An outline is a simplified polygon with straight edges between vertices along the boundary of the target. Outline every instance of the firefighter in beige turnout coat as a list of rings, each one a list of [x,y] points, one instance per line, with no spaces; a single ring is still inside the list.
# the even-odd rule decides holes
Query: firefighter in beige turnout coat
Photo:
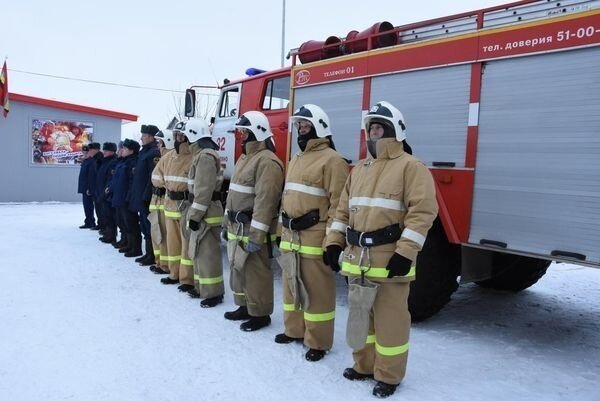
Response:
[[[190,205],[187,216],[188,226],[191,230],[189,244],[189,257],[193,259],[194,275],[194,289],[187,293],[192,297],[199,297],[206,298],[200,302],[202,307],[213,307],[223,302],[224,288],[220,239],[220,233],[223,220],[223,209],[220,199],[220,193],[223,180],[223,174],[219,154],[215,151],[219,148],[212,140],[208,125],[203,119],[190,119],[186,124],[186,135],[191,143],[191,150],[193,155],[192,166],[189,172],[188,188]]]
[[[185,123],[178,123],[173,132],[175,136],[174,152],[169,152],[165,157],[164,170],[160,172],[164,178],[166,193],[164,200],[164,209],[167,237],[168,259],[170,275],[160,280],[164,284],[181,284],[178,288],[183,291],[188,291],[193,288],[193,264],[188,255],[188,236],[185,217],[189,203],[187,197],[187,190],[188,176],[192,159],[189,142],[183,131],[185,127]]]
[[[347,330],[347,339],[353,348],[354,366],[344,371],[344,376],[352,381],[373,378],[377,381],[372,393],[379,397],[386,397],[394,393],[405,374],[409,344],[410,317],[407,304],[410,282],[415,279],[417,254],[424,245],[427,234],[438,212],[433,179],[427,168],[417,159],[410,154],[410,148],[405,141],[405,125],[401,112],[387,102],[378,102],[365,116],[363,121],[367,136],[367,144],[371,157],[360,161],[352,171],[341,195],[335,219],[327,239],[327,252],[333,254],[341,252],[344,246],[341,269],[350,281],[349,300],[350,314],[347,328],[365,327],[364,334],[357,330]],[[367,300],[366,294],[370,295],[367,313],[361,312],[360,305],[350,300],[356,295],[358,300]]]
[[[156,139],[163,144],[159,146],[161,158],[153,171],[151,176],[153,193],[149,209],[150,213],[148,218],[151,224],[151,234],[155,258],[155,265],[150,266],[150,271],[159,274],[169,274],[169,257],[167,243],[166,223],[164,213],[164,203],[166,192],[163,173],[165,162],[165,155],[174,149],[174,141],[173,134],[171,130],[166,129],[156,134]]]
[[[289,162],[282,200],[281,216],[282,226],[280,249],[285,254],[290,252],[295,254],[291,264],[286,265],[290,255],[279,259],[282,270],[284,320],[285,332],[275,336],[275,342],[284,344],[302,340],[308,348],[305,358],[310,361],[319,361],[333,345],[335,306],[335,272],[327,266],[328,262],[324,244],[325,235],[332,223],[338,203],[339,197],[348,176],[348,164],[334,148],[331,136],[330,123],[327,115],[319,106],[308,104],[299,108],[292,117],[293,129],[297,130],[300,152]],[[294,297],[295,290],[290,286],[296,285],[296,279],[304,286],[308,299],[301,302]]]
[[[248,320],[239,327],[245,331],[254,331],[269,325],[273,307],[273,275],[270,265],[271,246],[275,239],[278,212],[283,182],[283,170],[282,163],[276,156],[269,123],[265,115],[256,111],[250,111],[243,114],[234,125],[243,135],[243,156],[237,161],[231,181],[226,204],[226,211],[228,243],[228,254],[230,265],[230,283],[238,310],[225,313],[225,318],[231,320]]]

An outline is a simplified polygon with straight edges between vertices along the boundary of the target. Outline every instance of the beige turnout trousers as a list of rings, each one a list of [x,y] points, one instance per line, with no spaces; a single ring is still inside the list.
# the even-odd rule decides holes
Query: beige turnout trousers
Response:
[[[246,306],[251,316],[265,316],[273,314],[273,300],[274,294],[273,273],[270,267],[270,260],[268,255],[267,244],[264,244],[259,251],[249,254],[243,269],[243,276],[244,288],[240,289],[233,288],[235,304],[239,306]],[[233,270],[229,274],[236,274]]]
[[[166,255],[161,255],[161,261],[166,260],[168,264],[169,273],[169,277],[174,280],[179,280],[180,273],[181,245],[181,231],[179,225],[179,218],[171,218],[165,215],[165,220],[167,251]]]
[[[186,218],[188,209],[190,205],[189,202],[185,202],[182,206],[181,217],[179,221],[181,240],[180,266],[179,273],[179,278],[180,284],[194,285],[193,261],[189,256],[189,246],[190,232]]]
[[[224,294],[224,285],[221,250],[220,235],[220,226],[208,226],[203,223],[200,231],[206,230],[205,234],[195,243],[195,253],[193,257],[194,279],[195,288],[202,298],[213,298]],[[196,237],[193,233],[189,241],[194,241]],[[191,242],[189,247],[193,249],[194,244]]]
[[[354,368],[357,372],[365,374],[373,374],[375,379],[390,384],[399,384],[405,376],[408,355],[409,335],[411,319],[407,304],[410,283],[394,282],[381,282],[370,316],[369,334],[366,345],[363,349],[353,352],[353,356],[355,363]]]
[[[288,284],[287,271],[282,272],[285,335],[296,338],[304,338],[304,344],[311,349],[328,350],[332,348],[334,333],[335,303],[335,276],[331,269],[325,265],[321,258],[308,258],[300,256],[300,270],[302,280],[310,297],[310,304],[307,310],[295,310],[293,297]]]

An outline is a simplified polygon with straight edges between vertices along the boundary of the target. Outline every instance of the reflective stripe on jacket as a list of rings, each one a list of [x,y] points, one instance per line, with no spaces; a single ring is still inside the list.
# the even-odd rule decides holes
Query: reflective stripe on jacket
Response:
[[[436,218],[438,209],[433,178],[425,165],[413,156],[404,152],[402,143],[390,138],[379,139],[377,146],[378,157],[359,161],[351,173],[342,192],[334,223],[327,239],[327,244],[336,244],[345,247],[343,257],[342,270],[345,275],[359,275],[362,269],[366,276],[377,281],[412,281],[415,277],[414,267],[406,276],[387,279],[386,265],[395,251],[413,262],[413,268],[418,253],[422,248],[428,231]],[[360,232],[371,232],[397,223],[402,231],[401,238],[394,243],[374,246],[369,249],[370,257],[365,251],[361,260],[361,248],[357,246],[346,246],[345,229],[347,225]]]
[[[163,171],[164,186],[167,191],[178,192],[183,192],[187,191],[188,174],[191,167],[192,157],[189,142],[179,144],[179,153],[175,150],[166,154],[164,158],[168,158]],[[165,208],[165,216],[169,218],[177,219],[181,218],[180,205],[187,201],[173,200],[169,198],[168,194],[165,194],[165,198],[164,202]]]
[[[293,218],[299,217],[315,209],[319,209],[319,224],[299,232],[300,240],[299,244],[297,236],[292,237],[293,232],[286,227],[282,227],[282,239],[280,249],[285,250],[294,249],[307,256],[320,257],[323,253],[325,235],[333,222],[340,195],[348,175],[348,165],[339,153],[329,147],[329,138],[321,138],[308,140],[305,151],[297,154],[290,162],[287,169],[286,181],[282,197],[282,212]]]
[[[200,148],[197,142],[191,145],[193,157],[192,166],[189,173],[188,191],[195,196],[188,212],[188,219],[198,222],[203,221],[211,226],[220,226],[223,221],[223,208],[220,200],[212,200],[213,192],[220,192],[223,181],[223,172],[218,154],[215,150],[207,148]]]
[[[276,233],[277,219],[283,181],[283,170],[282,163],[273,152],[267,149],[264,142],[253,141],[246,144],[246,153],[236,163],[228,194],[226,205],[227,210],[240,211],[253,210],[253,215],[251,223],[245,225],[243,235],[248,237],[250,241],[260,244],[264,242],[267,232]],[[228,221],[228,231],[233,234],[237,234],[238,225]]]

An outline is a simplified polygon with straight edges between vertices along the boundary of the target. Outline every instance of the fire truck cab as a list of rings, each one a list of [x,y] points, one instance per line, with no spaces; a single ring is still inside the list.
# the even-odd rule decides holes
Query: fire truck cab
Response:
[[[296,134],[288,129],[289,113],[305,103],[316,103],[328,113],[337,149],[353,163],[366,156],[365,135],[361,125],[362,116],[376,101],[387,100],[399,108],[406,119],[407,139],[415,155],[429,167],[436,184],[439,215],[417,260],[417,280],[411,284],[409,306],[414,320],[421,320],[434,314],[447,303],[460,282],[474,282],[486,287],[514,291],[525,289],[541,278],[552,261],[562,261],[600,268],[600,0],[527,0],[397,27],[385,21],[361,32],[352,31],[343,39],[331,37],[322,42],[310,41],[293,51],[293,67],[259,74],[222,86],[214,128],[215,140],[220,144],[228,176],[241,149],[231,125],[243,111],[260,110],[270,118],[279,157],[286,162],[297,149]]]

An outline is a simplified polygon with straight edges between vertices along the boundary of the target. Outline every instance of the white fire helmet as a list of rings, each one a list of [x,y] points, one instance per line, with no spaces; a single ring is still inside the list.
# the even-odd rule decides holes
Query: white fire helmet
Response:
[[[256,111],[247,111],[235,122],[234,127],[236,129],[247,129],[251,131],[255,136],[257,141],[262,142],[269,138],[274,142],[273,134],[271,130],[269,122],[267,118],[263,113]]]
[[[369,135],[369,128],[373,120],[384,120],[389,122],[394,128],[396,139],[399,143],[406,139],[406,128],[404,118],[401,112],[395,107],[387,101],[381,101],[376,103],[363,118],[363,124],[368,141]]]
[[[208,124],[204,119],[198,118],[193,118],[188,120],[185,124],[184,133],[188,139],[190,143],[196,143],[199,139],[207,137],[211,137],[211,133]]]
[[[156,134],[156,138],[162,140],[166,149],[170,150],[174,148],[174,134],[172,130],[168,129],[163,129]]]
[[[299,127],[299,123],[302,119],[310,121],[315,129],[317,137],[323,138],[332,135],[330,127],[330,123],[328,115],[324,112],[322,108],[313,104],[305,104],[295,111],[291,118],[291,122],[294,127],[294,129],[297,133]]]

